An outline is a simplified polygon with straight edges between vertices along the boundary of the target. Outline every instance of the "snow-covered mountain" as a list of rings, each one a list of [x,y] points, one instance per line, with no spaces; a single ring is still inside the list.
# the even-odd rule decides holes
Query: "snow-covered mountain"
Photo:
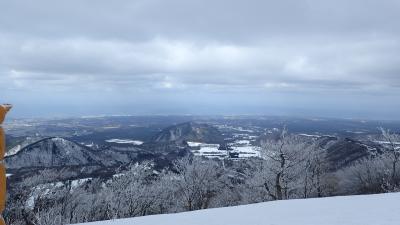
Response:
[[[223,143],[223,137],[219,130],[211,125],[192,122],[188,122],[169,127],[163,130],[158,134],[152,138],[152,142],[175,142],[180,143],[184,141],[188,141],[210,143]]]
[[[89,165],[101,164],[102,158],[95,154],[91,149],[68,140],[56,137],[49,137],[51,138],[46,138],[26,146],[14,154],[6,157],[5,160],[8,168],[13,169],[23,167],[49,167],[66,166]]]
[[[24,140],[20,143],[8,150],[7,149],[6,156],[11,156],[16,154],[21,150],[27,146],[32,144],[43,139],[43,137],[26,137],[25,140]]]
[[[165,165],[187,154],[188,150],[179,148],[174,145],[167,149],[162,145],[156,143],[139,148],[135,146],[131,146],[128,148],[122,148],[110,146],[103,146],[95,150],[84,145],[59,137],[50,137],[48,138],[43,138],[35,142],[28,144],[23,147],[19,147],[5,158],[8,169],[35,168],[71,167],[96,166],[100,168],[116,167],[134,162],[146,160],[153,160],[161,165]]]
[[[212,209],[174,214],[170,214],[140,217],[135,218],[87,223],[81,225],[184,225],[398,225],[400,220],[400,193],[394,193],[390,194],[366,195],[298,200],[277,201],[233,207]]]

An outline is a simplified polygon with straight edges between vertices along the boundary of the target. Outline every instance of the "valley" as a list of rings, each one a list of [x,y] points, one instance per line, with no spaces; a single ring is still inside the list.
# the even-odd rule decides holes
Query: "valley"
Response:
[[[331,119],[309,119],[277,117],[245,116],[154,116],[150,117],[124,116],[112,116],[110,117],[92,117],[43,120],[25,119],[11,120],[6,124],[8,149],[5,159],[7,167],[7,181],[10,208],[17,211],[6,211],[6,218],[19,218],[19,209],[25,217],[32,216],[43,201],[49,201],[70,196],[75,196],[73,201],[65,204],[83,204],[78,196],[83,192],[86,197],[100,198],[113,204],[124,200],[113,201],[107,200],[108,192],[117,199],[121,192],[127,194],[126,198],[137,197],[135,201],[154,200],[152,196],[162,196],[159,203],[140,203],[148,210],[140,213],[147,215],[163,213],[163,209],[157,208],[157,204],[174,206],[167,212],[180,212],[211,207],[231,206],[280,199],[303,198],[312,197],[385,192],[378,186],[347,190],[347,184],[340,182],[351,175],[346,171],[362,162],[377,159],[387,160],[385,152],[392,146],[396,149],[400,149],[400,142],[390,142],[382,136],[380,127],[392,127],[397,133],[400,122],[343,120]],[[270,190],[263,176],[273,176],[273,168],[280,159],[275,157],[282,150],[294,155],[282,156],[295,161],[296,165],[289,161],[286,179],[292,179],[293,190],[287,197],[275,196]],[[200,205],[188,207],[183,198],[174,196],[189,187],[200,184],[213,190],[205,190],[213,201],[203,197],[197,200]],[[123,206],[115,206],[115,213],[123,213],[117,217],[136,216],[133,212],[124,212]],[[179,182],[190,182],[194,175],[201,180],[179,186]],[[96,215],[89,220],[111,218],[108,216]],[[45,206],[43,213],[53,213],[52,209]],[[94,203],[87,209],[95,210],[99,203]],[[304,185],[306,192],[302,193],[300,186]],[[173,203],[175,198],[181,199],[179,203]],[[169,186],[165,191],[159,188],[163,186]],[[225,191],[233,196],[224,196]],[[83,220],[74,217],[77,223]],[[132,191],[139,192],[132,196]],[[148,189],[148,193],[140,192]],[[304,167],[308,172],[304,174]],[[130,188],[125,190],[125,185]]]

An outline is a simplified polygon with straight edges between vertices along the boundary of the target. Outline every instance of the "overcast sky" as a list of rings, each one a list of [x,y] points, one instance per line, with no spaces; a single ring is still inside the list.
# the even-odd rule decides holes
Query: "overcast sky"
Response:
[[[117,114],[251,114],[392,119],[400,119],[400,0],[337,0],[333,1],[315,0],[196,0],[102,0],[27,1],[13,0],[0,0],[0,102],[14,103],[13,117],[48,116],[67,116]]]

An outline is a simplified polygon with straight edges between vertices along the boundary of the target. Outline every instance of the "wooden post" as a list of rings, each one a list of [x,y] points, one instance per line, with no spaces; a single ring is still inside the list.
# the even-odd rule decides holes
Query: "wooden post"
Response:
[[[4,105],[0,105],[0,225],[5,225],[4,219],[3,219],[2,215],[1,215],[5,208],[6,198],[6,174],[4,162],[4,158],[6,150],[5,138],[5,134],[4,130],[1,126],[5,118],[6,114],[11,108],[12,106],[8,104],[2,104]]]

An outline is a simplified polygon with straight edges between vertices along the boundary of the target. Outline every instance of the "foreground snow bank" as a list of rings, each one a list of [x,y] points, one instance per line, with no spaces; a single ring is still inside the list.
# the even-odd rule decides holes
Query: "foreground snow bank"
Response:
[[[233,207],[221,208],[174,214],[159,215],[109,221],[87,223],[84,225],[190,225],[400,225],[400,193],[387,194],[356,196],[323,198],[318,199],[296,200],[278,201]]]

